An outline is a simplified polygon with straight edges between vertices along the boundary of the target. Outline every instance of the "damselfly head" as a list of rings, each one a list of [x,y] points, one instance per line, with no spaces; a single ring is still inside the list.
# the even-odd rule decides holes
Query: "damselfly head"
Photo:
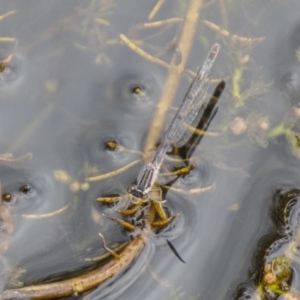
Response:
[[[129,193],[131,197],[136,198],[138,198],[135,200],[142,199],[146,196],[135,186],[133,186],[128,189],[128,193]],[[139,202],[137,201],[132,201],[135,202]]]

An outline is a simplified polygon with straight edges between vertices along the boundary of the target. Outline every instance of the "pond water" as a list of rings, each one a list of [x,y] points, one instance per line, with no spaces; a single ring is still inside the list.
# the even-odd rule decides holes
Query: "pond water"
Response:
[[[218,102],[218,111],[210,125],[208,132],[192,155],[191,163],[196,166],[187,176],[178,178],[166,195],[166,205],[171,212],[180,214],[168,227],[150,238],[142,252],[126,271],[88,293],[72,297],[80,299],[232,299],[238,285],[249,280],[248,272],[262,237],[276,229],[270,218],[276,190],[299,188],[300,168],[299,136],[300,70],[300,1],[198,1],[157,1],[129,1],[96,0],[80,1],[39,1],[30,2],[11,1],[0,4],[0,59],[6,67],[0,75],[0,178],[2,189],[2,202],[0,258],[1,291],[8,289],[71,278],[95,267],[96,263],[85,260],[106,253],[98,233],[102,233],[110,246],[130,240],[129,233],[101,214],[114,215],[114,208],[94,201],[100,196],[125,194],[136,178],[143,165],[153,154],[164,127],[170,120],[188,88],[191,75],[204,60],[211,46],[217,42],[222,46],[214,66],[209,95],[221,79],[225,79],[226,87]],[[166,117],[156,122],[157,130],[152,130],[153,141],[148,142],[156,111],[165,105],[160,102],[161,94],[167,90],[176,92],[173,102],[166,111]],[[169,71],[169,64],[179,65],[186,60],[186,64],[176,83],[169,80],[175,73]],[[167,245],[168,238],[186,263],[180,262]],[[164,170],[183,164],[166,159]],[[189,193],[194,189],[213,186],[208,192]],[[85,179],[103,174],[111,175],[92,182]],[[132,167],[116,174],[111,173],[132,163]],[[120,147],[111,150],[109,142],[116,142]],[[300,276],[294,268],[295,279]],[[163,177],[158,182],[167,182]]]

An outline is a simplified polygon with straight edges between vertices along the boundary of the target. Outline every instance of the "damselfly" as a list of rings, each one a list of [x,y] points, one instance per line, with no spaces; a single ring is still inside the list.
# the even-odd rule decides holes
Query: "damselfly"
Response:
[[[179,147],[183,145],[190,137],[188,133],[188,126],[192,125],[199,115],[204,106],[205,96],[209,85],[208,84],[211,73],[211,69],[216,58],[220,48],[219,44],[214,44],[209,53],[203,65],[198,70],[178,110],[165,133],[153,159],[152,162],[148,163],[141,171],[137,179],[137,183],[128,189],[132,203],[137,203],[139,199],[148,198],[148,192],[152,189],[157,177],[165,155],[170,147],[175,145]]]

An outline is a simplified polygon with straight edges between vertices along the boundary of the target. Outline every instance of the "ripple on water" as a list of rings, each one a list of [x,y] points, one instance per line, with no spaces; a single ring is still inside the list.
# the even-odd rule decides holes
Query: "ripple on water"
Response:
[[[161,89],[161,85],[158,81],[152,74],[137,70],[127,71],[118,78],[115,82],[113,86],[114,94],[113,98],[117,106],[127,113],[133,115],[137,118],[141,117],[144,118],[145,114],[148,114],[155,109],[155,105],[158,99]]]
[[[13,234],[11,237],[9,250],[5,255],[7,261],[11,268],[7,274],[17,272],[19,268],[15,268],[16,262],[26,270],[26,280],[35,280],[48,275],[67,268],[70,249],[68,255],[64,249],[70,247],[63,241],[66,237],[66,222],[70,216],[68,209],[70,198],[66,193],[67,189],[61,184],[55,181],[53,176],[32,167],[20,166],[1,166],[1,176],[2,192],[4,196],[4,205],[8,207],[13,219]]]
[[[122,273],[115,277],[105,282],[100,286],[85,297],[83,299],[87,300],[92,299],[96,300],[105,299],[127,299],[123,298],[126,293],[131,286],[138,280],[143,276],[145,265],[150,262],[155,252],[155,247],[152,242],[148,242],[145,246],[140,255],[136,259],[130,267]],[[137,276],[137,274],[141,274],[141,276]]]
[[[108,121],[91,126],[84,130],[82,134],[82,139],[80,142],[79,149],[85,156],[90,163],[100,165],[103,167],[110,164],[112,166],[117,165],[121,166],[125,163],[130,161],[133,157],[137,155],[141,156],[141,152],[138,152],[141,147],[139,141],[131,127],[126,128],[126,124],[121,128],[117,123],[112,120]],[[82,150],[82,145],[86,145],[85,151]]]
[[[1,180],[2,186],[2,193],[4,196],[4,201],[10,205],[14,213],[45,213],[49,211],[55,210],[64,205],[67,199],[59,199],[57,195],[59,191],[53,177],[32,168],[25,168],[2,166],[1,171],[2,176]]]

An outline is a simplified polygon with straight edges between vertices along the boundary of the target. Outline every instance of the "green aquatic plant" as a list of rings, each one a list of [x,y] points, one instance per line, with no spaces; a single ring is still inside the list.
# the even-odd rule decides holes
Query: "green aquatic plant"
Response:
[[[289,259],[284,255],[276,257],[269,263],[265,264],[263,277],[257,288],[257,289],[261,295],[262,299],[268,298],[268,295],[278,295],[276,296],[282,295],[288,292],[291,288],[288,282],[290,281],[292,274],[291,263]]]
[[[9,269],[8,275],[6,280],[6,284],[7,288],[19,288],[23,287],[24,284],[21,278],[26,274],[26,269],[19,267],[15,266],[17,267],[13,267],[10,271]]]

